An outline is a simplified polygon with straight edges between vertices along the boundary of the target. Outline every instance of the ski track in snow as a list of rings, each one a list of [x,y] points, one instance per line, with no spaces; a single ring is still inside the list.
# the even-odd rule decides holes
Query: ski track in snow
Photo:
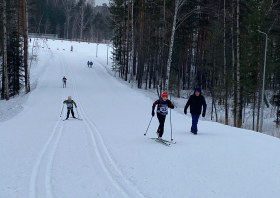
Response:
[[[47,164],[45,176],[45,188],[46,194],[48,198],[52,198],[53,196],[52,190],[51,177],[51,172],[53,164],[54,157],[59,143],[59,141],[61,138],[62,133],[64,126],[64,122],[62,122],[57,139],[56,140],[53,147],[52,147],[49,160],[49,163]],[[64,63],[60,57],[60,62],[62,66],[63,73],[65,73],[65,67]],[[62,95],[62,102],[65,97],[65,92],[63,88]],[[59,120],[60,122],[61,120],[61,116]],[[64,108],[64,103],[63,106]]]
[[[50,62],[44,54],[41,58],[43,62],[38,67],[38,90],[31,95],[21,101],[25,109],[14,121],[0,122],[1,140],[0,187],[0,198],[84,198],[88,197],[141,198],[145,197],[158,198],[205,197],[225,198],[252,198],[279,197],[279,168],[280,162],[278,158],[280,149],[278,139],[246,130],[225,126],[218,123],[201,120],[199,125],[201,133],[197,136],[193,136],[187,129],[191,124],[190,114],[186,116],[181,112],[172,110],[172,115],[174,119],[173,131],[178,141],[177,145],[168,148],[143,138],[150,116],[150,104],[157,99],[156,91],[131,89],[141,94],[135,94],[118,86],[113,86],[115,82],[127,86],[131,85],[119,78],[107,78],[106,70],[111,76],[115,76],[101,59],[92,60],[98,67],[89,71],[82,67],[86,56],[94,51],[88,48],[75,55],[55,50]],[[63,100],[70,94],[79,106],[77,112],[84,120],[76,123],[64,122],[58,115],[64,105],[59,100]],[[62,73],[69,75],[69,89],[62,89],[62,82],[60,77]],[[153,129],[157,128],[157,123],[154,119],[148,134],[154,135]],[[114,99],[118,105],[114,111],[110,111],[113,105],[105,106]],[[130,109],[132,105],[138,113],[135,118],[131,116]],[[176,99],[181,110],[185,104],[180,99]],[[127,101],[123,101],[122,94],[132,97]],[[138,126],[132,134],[130,129],[137,124]],[[47,116],[41,116],[45,111],[49,111]],[[61,41],[57,41],[56,45],[62,46]],[[16,109],[9,109],[10,103],[7,107],[11,112]],[[11,103],[17,103],[15,98]],[[126,122],[121,122],[124,116]],[[75,156],[79,159],[72,161]],[[82,42],[79,47],[84,48]],[[167,126],[173,123],[166,122]]]
[[[92,143],[99,162],[106,175],[115,187],[122,195],[124,197],[130,198],[131,197],[139,197],[144,198],[145,196],[126,178],[118,167],[116,163],[112,158],[97,127],[90,120],[83,109],[80,100],[76,87],[75,77],[72,69],[68,62],[67,64],[69,67],[71,75],[74,80],[73,87],[75,97],[79,103],[82,114],[84,118],[84,123],[89,130]],[[37,198],[40,196],[51,198],[53,197],[53,190],[51,180],[51,172],[53,164],[54,157],[63,131],[64,126],[64,122],[61,123],[61,118],[60,116],[56,123],[48,140],[41,151],[37,159],[33,169],[29,185],[29,198]],[[65,72],[65,64],[66,60],[62,60],[62,57],[60,57],[60,61],[64,74]],[[43,194],[41,182],[44,182],[45,196]],[[65,97],[64,88],[61,95],[62,101]],[[46,160],[46,165],[44,165],[44,160]],[[44,172],[43,176],[41,172]]]
[[[38,189],[38,188],[42,187],[38,184],[40,178],[43,177],[43,179],[42,179],[45,183],[45,192],[46,196],[44,197],[52,198],[53,196],[51,180],[51,171],[55,153],[61,137],[64,125],[64,122],[61,123],[61,117],[59,117],[54,127],[50,137],[44,146],[38,157],[36,161],[35,166],[33,169],[31,178],[29,186],[29,197],[32,198],[38,198],[38,191],[42,192]],[[45,169],[44,174],[42,177],[39,173],[40,169],[44,167],[43,163],[44,157],[46,158],[48,157],[47,163]],[[61,67],[62,65],[62,70],[65,71],[64,64],[62,60],[60,59]],[[64,88],[61,95],[62,100],[62,102],[64,97],[65,99],[65,93]],[[53,146],[51,146],[51,142],[55,142]],[[49,147],[50,152],[48,155],[47,153]],[[59,124],[60,126],[59,130],[58,130]],[[57,134],[57,137],[54,135]]]
[[[94,148],[94,150],[98,158],[98,160],[104,171],[109,179],[116,188],[117,190],[121,192],[123,196],[128,198],[135,197],[139,197],[143,198],[147,196],[145,196],[126,178],[122,172],[118,167],[117,163],[114,161],[105,144],[100,132],[97,128],[95,124],[89,119],[85,112],[79,97],[79,95],[76,88],[76,79],[71,66],[65,59],[64,61],[67,62],[68,67],[69,65],[71,75],[74,82],[73,85],[74,95],[76,99],[79,103],[79,109],[80,109],[84,119],[83,120],[84,123],[88,129],[90,133],[90,135]]]
[[[37,184],[40,178],[39,171],[43,166],[43,161],[47,154],[48,147],[52,146],[51,145],[51,142],[55,141],[55,145],[52,147],[50,156],[50,160],[48,161],[44,177],[45,182],[45,186],[47,197],[52,197],[52,190],[50,180],[51,174],[50,172],[52,164],[54,154],[60,138],[63,128],[63,122],[61,125],[57,137],[55,136],[58,127],[61,122],[61,119],[59,118],[52,132],[50,137],[44,146],[37,159],[35,165],[33,169],[31,178],[29,186],[30,195],[28,196],[31,198],[37,198],[38,196],[38,187],[40,187],[41,186]]]

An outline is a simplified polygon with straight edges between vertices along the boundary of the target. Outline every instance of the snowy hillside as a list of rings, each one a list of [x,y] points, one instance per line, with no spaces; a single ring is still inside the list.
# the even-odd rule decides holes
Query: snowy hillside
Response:
[[[166,146],[148,138],[156,137],[156,131],[158,124],[157,117],[153,118],[146,136],[142,135],[146,132],[151,116],[151,107],[157,95],[142,90],[132,89],[123,82],[119,81],[110,74],[111,61],[107,64],[107,48],[106,44],[100,44],[96,53],[97,45],[93,44],[50,40],[43,42],[39,40],[34,43],[37,51],[37,64],[33,63],[31,72],[33,87],[32,92],[26,96],[21,96],[14,98],[14,105],[10,102],[3,102],[1,107],[13,112],[6,121],[0,123],[0,198],[93,198],[97,197],[108,198],[133,198],[202,198],[206,197],[221,198],[265,198],[280,197],[280,158],[280,139],[247,130],[239,129],[200,119],[197,137],[190,133],[191,117],[183,114],[181,107],[172,112],[172,137],[176,143]],[[73,119],[62,121],[66,116],[66,110],[62,103],[70,95],[77,104],[75,116],[82,118],[82,121]],[[170,119],[169,114],[165,123],[165,131],[163,138],[167,140],[171,140]],[[67,88],[62,88],[62,76],[67,78]],[[88,69],[87,61],[93,61],[93,67]],[[178,104],[179,108],[184,104]],[[70,51],[72,45],[74,50]],[[18,108],[13,109],[18,104]]]

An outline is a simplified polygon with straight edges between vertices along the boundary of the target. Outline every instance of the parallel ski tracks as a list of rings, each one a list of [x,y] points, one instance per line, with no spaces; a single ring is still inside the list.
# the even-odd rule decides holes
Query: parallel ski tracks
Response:
[[[55,153],[61,137],[64,125],[64,122],[61,122],[61,118],[59,117],[52,131],[51,135],[48,140],[45,144],[40,153],[36,161],[34,166],[29,184],[29,197],[32,198],[44,197],[51,198],[53,197],[53,194],[51,180],[51,171]],[[38,183],[44,181],[44,187],[45,195],[40,195],[43,193],[43,189],[38,189],[43,187]],[[62,67],[62,70],[65,71],[64,64],[61,58],[60,59],[60,63]],[[63,89],[61,97],[61,102],[65,98],[65,94]],[[46,166],[42,163],[44,159],[48,159]],[[40,175],[40,169],[43,169],[44,175]],[[49,151],[50,149],[49,154],[48,153],[48,149]],[[40,194],[39,193],[40,190]]]
[[[146,197],[139,191],[139,189],[130,182],[118,167],[117,163],[114,160],[109,152],[109,151],[102,137],[100,132],[96,126],[89,118],[85,112],[78,94],[76,87],[76,81],[74,73],[73,75],[73,70],[71,64],[66,64],[69,65],[71,75],[73,82],[73,87],[75,99],[79,104],[79,108],[80,112],[83,116],[83,121],[87,128],[90,133],[91,140],[97,157],[100,164],[107,177],[115,187],[122,195],[123,197],[132,198],[142,198]]]
[[[91,141],[93,145],[94,151],[97,157],[98,157],[98,161],[107,177],[113,185],[122,195],[122,197],[132,198],[133,197],[138,198],[143,198],[145,197],[125,176],[119,168],[117,164],[112,157],[102,137],[100,132],[94,123],[89,119],[84,110],[77,91],[76,86],[76,82],[71,65],[64,60],[63,61],[63,57],[60,57],[60,63],[62,67],[63,72],[65,73],[65,62],[69,66],[70,72],[74,83],[72,84],[73,88],[74,95],[76,100],[79,104],[79,109],[83,115],[84,121],[83,121],[87,128],[90,133]],[[52,175],[51,174],[54,158],[64,127],[64,122],[61,122],[61,118],[58,118],[50,136],[38,156],[32,171],[31,178],[29,184],[29,198],[36,198],[41,197],[52,198],[54,197],[53,192],[51,180]],[[62,102],[65,97],[65,93],[63,88],[61,98]],[[43,164],[44,159],[48,163]],[[42,186],[42,182],[45,184]]]

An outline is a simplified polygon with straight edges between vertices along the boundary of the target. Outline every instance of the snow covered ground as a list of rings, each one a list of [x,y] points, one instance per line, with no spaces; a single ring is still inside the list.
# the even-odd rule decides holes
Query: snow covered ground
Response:
[[[202,198],[206,197],[225,198],[256,198],[279,197],[280,193],[280,158],[280,140],[274,137],[243,129],[239,129],[200,119],[198,128],[199,132],[196,137],[189,132],[191,121],[190,117],[182,114],[183,103],[177,102],[178,108],[172,111],[173,140],[177,142],[168,147],[148,138],[155,137],[158,124],[156,117],[153,118],[146,137],[144,134],[151,118],[151,106],[157,96],[151,92],[143,90],[132,89],[125,83],[113,77],[110,71],[111,59],[107,67],[107,46],[101,43],[96,54],[97,44],[55,41],[51,40],[43,42],[39,40],[35,44],[37,51],[37,64],[33,63],[31,72],[33,88],[32,92],[26,96],[19,96],[9,101],[1,101],[0,144],[0,198],[83,198],[87,197],[142,198]],[[66,113],[62,103],[70,94],[79,107],[74,111],[83,121],[71,119],[63,122]],[[169,115],[166,120],[164,138],[170,141],[171,135]],[[62,88],[62,76],[67,78],[67,88]],[[94,62],[93,68],[88,68],[85,63],[89,60]],[[75,50],[70,52],[71,44]]]

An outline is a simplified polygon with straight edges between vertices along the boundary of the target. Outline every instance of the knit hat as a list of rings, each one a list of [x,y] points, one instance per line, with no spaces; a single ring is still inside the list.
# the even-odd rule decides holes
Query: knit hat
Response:
[[[167,92],[163,92],[162,94],[162,98],[165,97],[167,98],[168,96]]]
[[[196,89],[195,92],[199,92],[200,94],[200,90],[198,89]]]

